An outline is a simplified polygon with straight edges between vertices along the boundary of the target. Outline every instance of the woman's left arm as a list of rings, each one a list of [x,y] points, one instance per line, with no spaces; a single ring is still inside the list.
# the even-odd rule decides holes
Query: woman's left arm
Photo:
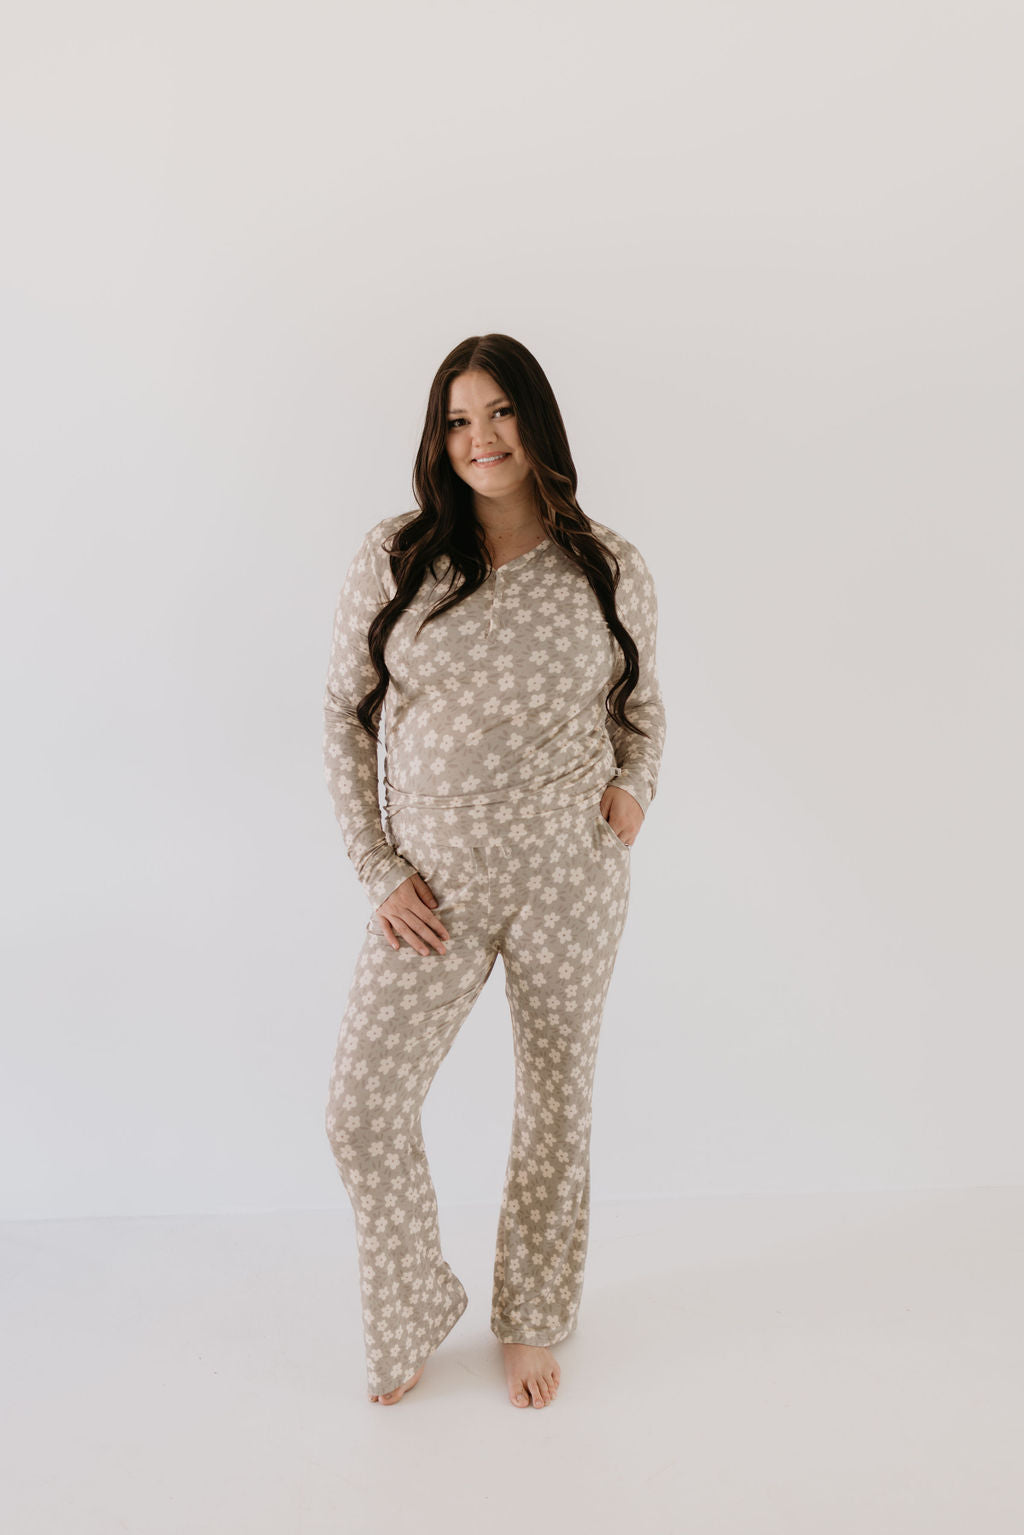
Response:
[[[638,649],[639,678],[636,688],[625,700],[625,712],[629,718],[647,732],[646,737],[636,734],[619,725],[606,715],[606,723],[618,768],[609,786],[627,791],[636,801],[645,815],[656,792],[666,732],[665,711],[656,668],[658,607],[654,581],[646,562],[634,546],[625,541],[624,551],[615,548],[621,572],[616,594],[616,609],[621,622],[633,637]]]

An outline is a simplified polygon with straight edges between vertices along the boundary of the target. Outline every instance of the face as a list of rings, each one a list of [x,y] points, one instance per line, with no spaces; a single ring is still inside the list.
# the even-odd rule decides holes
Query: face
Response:
[[[484,371],[473,370],[457,375],[449,389],[447,421],[447,452],[454,471],[480,495],[501,497],[516,491],[533,476],[523,453],[512,403],[493,378]]]

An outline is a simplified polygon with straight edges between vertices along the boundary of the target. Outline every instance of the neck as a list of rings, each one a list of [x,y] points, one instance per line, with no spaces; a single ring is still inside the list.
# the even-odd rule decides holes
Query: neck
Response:
[[[544,531],[535,496],[530,488],[504,497],[489,498],[477,494],[474,498],[474,509],[476,517],[482,527],[489,542],[494,546],[522,540],[532,533],[539,537]]]

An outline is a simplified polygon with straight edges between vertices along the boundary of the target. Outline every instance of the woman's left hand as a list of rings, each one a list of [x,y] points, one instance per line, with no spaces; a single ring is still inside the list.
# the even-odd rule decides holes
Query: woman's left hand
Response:
[[[635,798],[626,790],[609,784],[605,790],[600,803],[601,814],[608,822],[612,829],[627,846],[633,846],[645,818],[643,811]]]

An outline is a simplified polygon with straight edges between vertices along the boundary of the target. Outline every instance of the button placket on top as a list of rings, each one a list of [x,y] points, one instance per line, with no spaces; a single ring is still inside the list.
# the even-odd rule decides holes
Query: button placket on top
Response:
[[[506,570],[514,566],[518,568],[528,564],[551,541],[546,538],[539,543],[523,553],[506,562],[491,573],[488,579],[493,581],[493,589],[488,624],[486,633],[489,638],[496,627],[504,584],[502,577]]]

